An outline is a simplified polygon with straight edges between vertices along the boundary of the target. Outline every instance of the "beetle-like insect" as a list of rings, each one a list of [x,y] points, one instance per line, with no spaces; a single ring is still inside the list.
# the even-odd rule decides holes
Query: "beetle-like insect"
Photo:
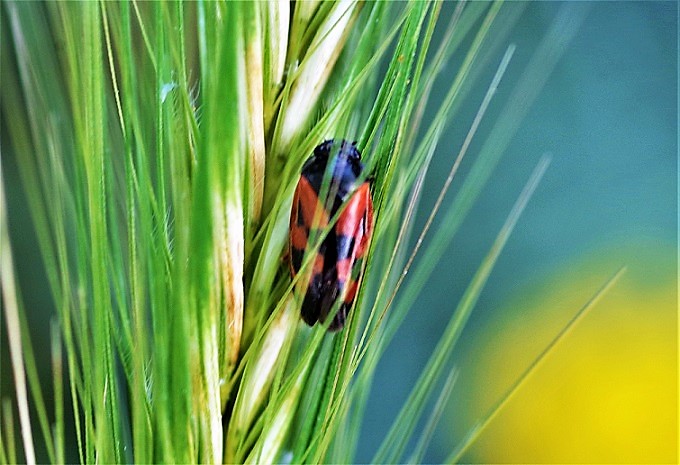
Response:
[[[369,181],[358,182],[364,168],[361,162],[361,155],[354,144],[347,141],[327,140],[316,147],[313,154],[304,165],[295,192],[291,212],[288,256],[291,274],[294,278],[301,269],[310,238],[319,237],[338,212],[341,212],[335,224],[321,243],[306,273],[298,280],[298,287],[304,295],[301,311],[303,320],[312,327],[317,321],[323,324],[331,312],[338,308],[332,321],[329,325],[329,331],[337,331],[343,328],[357,293],[363,271],[363,258],[367,250],[373,227],[373,207]]]

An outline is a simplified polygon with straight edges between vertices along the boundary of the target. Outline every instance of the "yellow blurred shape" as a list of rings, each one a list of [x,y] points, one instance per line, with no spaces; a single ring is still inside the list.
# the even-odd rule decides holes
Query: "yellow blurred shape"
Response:
[[[482,433],[463,458],[463,462],[504,463],[678,463],[678,335],[676,253],[674,246],[661,249],[655,245],[651,251],[648,245],[638,254],[607,253],[603,258],[581,261],[556,272],[541,285],[510,302],[507,308],[494,314],[500,316],[482,329],[466,355],[472,375],[468,386],[458,387],[470,395],[459,414],[458,427],[464,430],[484,415],[574,314],[622,263],[628,265],[626,274],[555,349]]]

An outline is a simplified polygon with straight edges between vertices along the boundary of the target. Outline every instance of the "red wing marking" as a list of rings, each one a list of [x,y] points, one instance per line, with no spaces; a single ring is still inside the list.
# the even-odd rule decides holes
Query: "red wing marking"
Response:
[[[346,283],[351,277],[352,268],[355,264],[354,260],[348,259],[338,260],[335,265],[337,274],[337,279],[338,281]]]
[[[373,215],[372,202],[368,183],[364,183],[354,193],[339,218],[335,230],[338,237],[342,236],[353,239],[352,246],[350,241],[338,241],[336,269],[338,281],[348,286],[354,286],[354,289],[346,289],[344,300],[351,303],[356,290],[357,283],[352,280],[352,270],[358,263],[365,253],[373,228]]]
[[[325,228],[328,223],[328,214],[325,210],[324,206],[319,200],[317,193],[306,178],[302,176],[299,181],[296,190],[295,197],[298,201],[297,204],[301,209],[302,218],[304,226],[310,229],[313,227],[321,229]],[[298,208],[298,215],[301,213]]]
[[[365,217],[369,208],[372,210],[369,187],[368,183],[364,183],[357,189],[351,197],[340,216],[336,228],[337,235],[354,236],[357,232],[357,225],[362,217]]]
[[[339,218],[335,228],[336,236],[342,236],[354,239],[353,250],[338,250],[338,260],[347,259],[353,264],[357,259],[362,257],[364,254],[373,230],[373,207],[368,183],[363,183],[352,196]]]

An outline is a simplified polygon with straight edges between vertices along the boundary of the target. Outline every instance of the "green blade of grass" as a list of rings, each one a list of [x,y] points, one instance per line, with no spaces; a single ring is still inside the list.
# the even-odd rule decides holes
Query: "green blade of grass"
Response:
[[[428,275],[443,252],[446,242],[439,240],[438,236],[452,236],[459,227],[464,217],[484,185],[513,133],[528,110],[530,104],[536,97],[549,72],[553,68],[584,16],[587,9],[581,5],[566,5],[539,47],[513,92],[510,100],[503,110],[475,163],[448,212],[442,220],[441,226],[432,242],[437,245],[426,250],[421,258],[417,273],[418,277],[413,277],[404,290],[397,309],[393,309],[388,331],[393,334],[401,319],[398,315],[403,315],[413,302],[418,293],[417,289],[422,286],[424,277]]]
[[[448,376],[432,409],[430,416],[427,421],[412,454],[408,460],[408,463],[422,463],[423,458],[432,438],[436,427],[442,415],[446,409],[446,405],[449,399],[456,380],[458,375],[458,369],[453,369]]]
[[[445,184],[439,197],[439,205],[444,193],[447,189],[459,163],[461,157],[465,152],[470,140],[475,132],[478,125],[501,78],[513,51],[509,49],[501,64],[481,106],[466,139],[466,142],[461,150],[459,156],[454,163],[449,178]],[[362,370],[359,378],[362,379],[364,384],[370,384],[370,379],[382,352],[389,342],[394,332],[394,325],[385,332],[375,332],[368,337],[369,343],[376,335],[377,337],[375,344],[365,366]],[[411,264],[414,256],[422,242],[422,238],[427,231],[428,227],[426,226],[421,233],[421,236],[403,270],[399,274],[395,284],[393,293],[389,300],[383,305],[376,308],[388,308],[391,300],[409,270]],[[406,214],[406,218],[410,217],[415,206],[425,173],[424,168],[426,168],[428,162],[426,162],[419,178],[419,183],[417,183]],[[398,236],[395,247],[389,259],[390,266],[395,263],[395,259],[398,247],[405,236],[409,224],[408,219],[399,229]],[[393,313],[391,323],[395,320],[400,321],[400,317],[407,307],[399,307],[395,315]],[[366,353],[366,349],[363,349],[358,355],[355,362],[357,365]],[[441,240],[446,240],[443,235],[434,240],[434,244]],[[378,295],[385,287],[385,281],[382,282]],[[438,208],[436,205],[429,219],[431,219]],[[370,326],[367,327],[362,338],[368,334]],[[422,271],[422,267],[417,270],[415,275],[418,276]],[[375,320],[378,325],[383,316],[381,316]],[[449,92],[449,98],[453,98],[455,93]],[[432,139],[436,142],[436,137]],[[360,347],[364,346],[360,343]]]
[[[25,316],[25,311],[19,298],[17,302],[23,352],[24,367],[31,396],[47,453],[48,458],[52,461],[56,460],[54,444],[35,359],[30,340],[30,334]],[[35,18],[35,10],[31,8],[24,10],[12,8],[16,5],[8,5],[11,15],[15,40],[23,46],[28,54],[34,35],[41,37],[41,21],[37,21],[34,29],[24,29],[19,26]],[[8,90],[3,96],[3,104],[9,108],[19,104],[17,85],[12,74],[3,74],[3,89]],[[10,118],[10,132],[14,135],[23,134],[27,142],[26,127],[21,125],[21,118]],[[40,182],[35,179],[39,176],[33,168],[19,171],[23,180],[29,184]],[[53,245],[46,238],[46,234],[38,233],[42,251],[52,249]],[[52,289],[55,294],[60,293],[57,283],[59,279],[55,274],[50,274]],[[47,226],[46,213],[44,209],[40,215],[44,233]],[[34,65],[27,56],[22,63],[26,70],[31,69]],[[29,205],[35,206],[39,203],[38,196],[34,195],[29,198]],[[31,76],[24,76],[27,81],[41,78],[32,74]],[[51,131],[43,140],[50,144]],[[8,53],[7,45],[3,44],[3,53]],[[58,203],[53,210],[60,211]],[[32,94],[29,98],[40,98]],[[4,105],[3,112],[7,112]],[[36,214],[34,221],[38,218]]]
[[[511,46],[505,54],[493,79],[457,157],[435,204],[426,224],[406,265],[391,295],[377,319],[377,323],[381,322],[409,269],[438,210],[464,156],[481,121],[512,56],[514,50]],[[415,159],[420,159],[423,169],[426,170],[442,131],[444,122],[458,93],[459,87],[465,76],[474,56],[477,52],[495,12],[491,11],[487,19],[487,28],[480,30],[466,60],[467,65],[462,68],[458,79],[454,82],[447,95],[438,114],[424,139],[421,147],[416,153]],[[403,316],[417,294],[409,289],[405,292],[406,298],[400,302],[400,311],[394,311],[388,331],[387,342],[396,329]],[[399,234],[399,238],[388,265],[388,269],[393,268],[396,251],[403,242],[407,228],[402,228]],[[422,259],[423,263],[434,265],[436,255],[430,254],[428,249],[428,259]],[[379,302],[386,288],[384,283],[378,291],[377,299]],[[368,335],[370,321],[362,336],[362,342]],[[443,240],[435,239],[434,243],[443,244]],[[445,233],[450,238],[453,234],[452,230]],[[413,279],[412,282],[420,283],[423,279]],[[414,170],[407,170],[407,175],[411,176]],[[444,233],[441,229],[438,237],[444,237]],[[418,269],[419,274],[427,271]],[[424,170],[419,176],[424,176]],[[409,225],[407,219],[405,226]]]
[[[392,427],[382,443],[372,462],[377,463],[395,462],[399,460],[407,441],[416,425],[419,415],[434,385],[451,354],[451,350],[455,345],[500,254],[523,210],[541,178],[547,167],[548,159],[544,158],[535,169],[522,192],[519,196],[500,232],[487,255],[465,291],[445,330],[408,399],[397,416]]]
[[[463,439],[453,450],[445,462],[450,463],[458,463],[467,450],[488,426],[538,368],[546,361],[548,357],[565,337],[569,335],[575,327],[617,282],[625,272],[626,268],[622,267],[602,285],[602,286],[572,317],[518,377],[515,381],[481,419],[477,422]]]
[[[547,80],[550,73],[552,71],[576,32],[588,9],[588,5],[581,3],[570,3],[562,6],[557,16],[534,53],[512,92],[510,97],[498,116],[489,136],[482,147],[475,163],[460,189],[460,193],[454,201],[456,205],[449,216],[443,218],[442,224],[456,230],[479,194],[508,144]],[[438,250],[434,257],[442,255]],[[428,256],[424,261],[430,260],[432,256]]]
[[[6,398],[2,400],[2,438],[1,442],[2,446],[1,448],[3,463],[17,463],[16,446],[16,442],[14,430],[14,419],[12,411],[11,399]]]
[[[14,273],[14,264],[10,241],[7,219],[4,181],[1,163],[0,166],[0,284],[2,288],[3,304],[13,372],[16,397],[19,413],[20,427],[26,461],[29,465],[36,463],[32,431],[31,426],[24,359],[17,289]],[[7,442],[10,448],[14,441],[11,437]],[[12,449],[8,450],[11,459],[15,455]],[[12,422],[12,418],[5,413],[5,419]],[[12,429],[7,427],[7,433],[11,433]]]
[[[65,431],[63,381],[63,363],[62,344],[60,330],[56,323],[53,321],[50,327],[51,333],[51,345],[54,399],[54,414],[53,439],[55,452],[54,463],[65,463]]]
[[[69,187],[67,177],[73,175],[68,160],[62,160],[57,156],[61,151],[72,153],[70,126],[65,120],[40,118],[40,114],[69,115],[60,80],[54,78],[54,70],[60,68],[54,58],[57,54],[52,50],[42,54],[35,51],[43,47],[50,47],[49,25],[45,22],[43,4],[22,4],[20,9],[16,3],[6,3],[2,6],[8,9],[18,61],[17,66],[23,89],[15,81],[14,74],[3,72],[11,67],[3,66],[2,109],[5,115],[11,110],[16,117],[8,118],[10,135],[16,153],[20,155],[19,171],[29,204],[29,209],[38,239],[38,244],[44,264],[53,298],[59,309],[69,367],[70,392],[75,421],[76,437],[79,452],[82,453],[83,435],[78,397],[83,395],[83,383],[76,357],[77,331],[73,331],[71,316],[74,311],[71,305],[71,284],[68,249],[69,233],[64,224],[71,219],[75,209],[74,193]],[[43,406],[40,400],[36,399],[36,406],[40,412]],[[23,95],[26,105],[18,97]],[[3,49],[9,42],[3,40]]]

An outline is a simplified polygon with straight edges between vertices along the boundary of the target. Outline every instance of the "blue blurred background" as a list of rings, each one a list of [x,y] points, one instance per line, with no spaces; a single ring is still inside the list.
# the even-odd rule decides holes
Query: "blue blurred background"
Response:
[[[484,290],[454,355],[460,373],[440,428],[425,461],[440,462],[509,387],[582,305],[622,266],[628,266],[624,277],[551,354],[463,457],[463,462],[546,463],[677,463],[678,377],[677,341],[678,7],[676,2],[593,2],[576,34],[511,141],[488,183],[440,262],[379,367],[366,415],[358,459],[368,462],[419,375],[467,285],[491,245],[528,177],[544,153],[551,154],[551,164],[513,233]],[[503,8],[526,8],[506,40],[517,45],[514,58],[445,204],[453,199],[469,167],[537,45],[564,5],[557,2],[510,3]],[[441,143],[430,173],[416,231],[420,229],[459,149],[492,74],[469,97]],[[450,82],[443,82],[433,101],[441,100]],[[453,4],[445,4],[444,16],[453,10]]]

